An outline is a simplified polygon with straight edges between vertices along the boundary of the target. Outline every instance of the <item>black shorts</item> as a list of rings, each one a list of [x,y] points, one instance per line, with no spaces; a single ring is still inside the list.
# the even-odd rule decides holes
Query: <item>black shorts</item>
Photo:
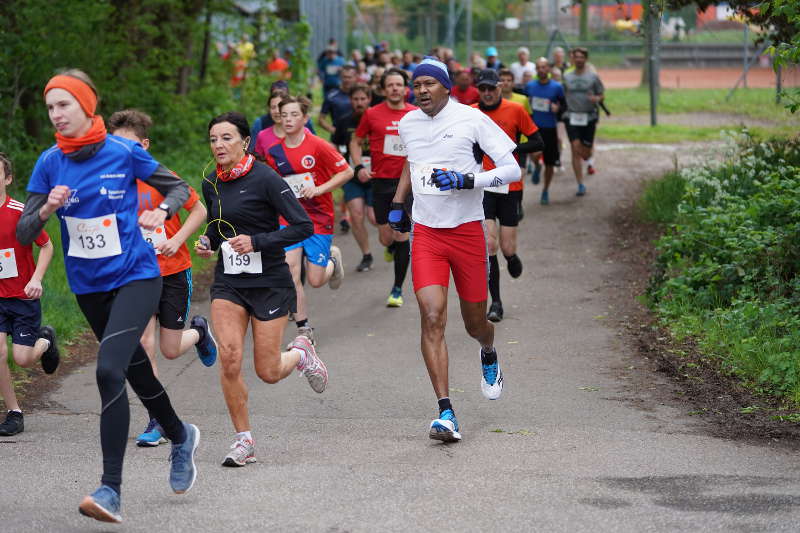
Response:
[[[192,277],[191,268],[177,273],[162,277],[162,290],[156,315],[161,327],[172,330],[181,330],[185,327],[191,305],[192,287]]]
[[[483,204],[484,212],[486,220],[491,220],[498,219],[500,225],[508,227],[517,227],[521,216],[522,190],[509,191],[507,195],[488,191],[484,191]]]
[[[376,223],[379,225],[388,224],[388,216],[397,188],[399,182],[399,178],[382,178],[374,179],[371,180],[372,186],[372,202]],[[413,194],[408,194],[405,202],[406,212],[410,215],[413,202]]]
[[[28,300],[16,298],[0,298],[0,332],[11,334],[13,344],[25,346],[34,346],[35,342],[39,337],[39,333],[41,322],[41,305],[40,300]]]
[[[554,166],[560,159],[560,147],[556,128],[540,128],[539,131],[544,143],[543,156],[543,161],[546,166]]]
[[[598,120],[596,119],[588,122],[586,126],[571,126],[568,121],[565,122],[567,134],[570,141],[571,142],[579,139],[584,146],[591,148],[593,145]]]
[[[211,288],[211,300],[220,299],[229,301],[244,308],[252,316],[261,321],[268,321],[282,317],[287,316],[289,312],[296,313],[296,293],[294,287],[271,287],[235,288],[221,281],[215,281]]]

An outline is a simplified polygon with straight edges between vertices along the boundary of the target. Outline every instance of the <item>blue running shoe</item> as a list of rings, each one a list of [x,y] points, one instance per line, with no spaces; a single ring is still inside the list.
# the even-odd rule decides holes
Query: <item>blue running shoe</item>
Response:
[[[534,185],[538,185],[540,181],[541,169],[541,165],[537,162],[534,168],[532,175],[532,182]]]
[[[499,398],[502,393],[503,387],[503,374],[499,367],[499,363],[497,359],[491,364],[482,364],[481,391],[484,397],[490,400],[495,400]]]
[[[586,193],[586,188],[584,184],[579,184],[578,187],[576,194],[576,196],[584,196]]]
[[[542,205],[549,205],[549,191],[545,190],[543,190],[541,194],[540,203]]]
[[[452,409],[446,409],[441,413],[439,418],[432,421],[430,426],[429,437],[432,439],[444,442],[457,442],[461,440],[461,436],[459,432],[459,425]]]
[[[211,367],[215,363],[217,356],[217,344],[212,334],[206,318],[198,315],[191,319],[191,327],[196,329],[200,332],[201,340],[196,345],[196,349],[202,363],[207,367]]]
[[[197,471],[195,464],[195,453],[200,440],[200,434],[199,430],[195,425],[184,423],[184,427],[186,432],[186,440],[180,444],[173,444],[170,456],[171,467],[170,474],[170,484],[173,490],[177,494],[181,494],[185,493],[191,489],[196,479]]]
[[[136,442],[137,446],[142,447],[154,447],[167,442],[167,439],[163,437],[163,430],[155,419],[151,419],[148,424],[143,433],[138,436]]]
[[[119,494],[113,489],[106,485],[101,485],[95,492],[83,499],[79,506],[79,511],[82,515],[93,518],[98,521],[116,523],[121,523],[122,519],[120,512],[121,506]]]

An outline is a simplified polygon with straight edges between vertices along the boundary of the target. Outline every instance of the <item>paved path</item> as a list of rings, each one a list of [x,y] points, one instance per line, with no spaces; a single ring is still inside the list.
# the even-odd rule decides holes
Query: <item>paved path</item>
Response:
[[[331,372],[330,388],[318,396],[296,375],[273,387],[257,382],[249,359],[246,370],[259,463],[239,470],[219,466],[233,435],[214,369],[206,369],[191,355],[160,366],[178,412],[202,429],[197,486],[186,496],[172,495],[167,482],[168,446],[151,449],[128,448],[123,493],[123,526],[105,526],[77,515],[78,500],[96,487],[99,475],[98,398],[91,367],[68,377],[50,399],[55,407],[28,415],[28,430],[17,438],[0,440],[0,527],[4,532],[153,531],[266,531],[314,532],[419,531],[795,531],[800,517],[800,467],[789,452],[709,438],[685,410],[661,405],[642,390],[637,403],[629,401],[626,376],[635,364],[630,350],[602,317],[610,314],[608,294],[620,267],[606,260],[611,233],[608,217],[645,171],[672,166],[670,149],[637,151],[610,145],[598,155],[599,174],[588,180],[589,195],[577,200],[572,179],[561,173],[551,192],[552,206],[538,206],[538,188],[528,188],[520,251],[526,270],[519,280],[502,279],[507,318],[498,326],[497,345],[507,380],[503,399],[489,403],[479,392],[478,347],[465,336],[453,297],[447,336],[451,354],[452,396],[465,438],[459,445],[443,445],[427,439],[427,425],[435,413],[435,401],[418,349],[418,309],[408,289],[406,307],[394,310],[383,307],[390,280],[390,266],[376,247],[377,268],[370,273],[352,274],[358,255],[350,237],[336,237],[345,252],[348,274],[340,291],[314,290],[310,296],[322,354]],[[144,410],[133,400],[133,436],[145,423]],[[200,302],[195,311],[206,312],[208,302]]]

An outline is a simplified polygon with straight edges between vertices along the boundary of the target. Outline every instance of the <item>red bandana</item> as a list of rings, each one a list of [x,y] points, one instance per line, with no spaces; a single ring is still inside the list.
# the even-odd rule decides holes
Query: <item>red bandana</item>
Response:
[[[256,158],[251,154],[246,154],[234,167],[229,170],[223,170],[221,166],[217,163],[216,171],[218,179],[224,182],[232,181],[247,174],[252,168]]]

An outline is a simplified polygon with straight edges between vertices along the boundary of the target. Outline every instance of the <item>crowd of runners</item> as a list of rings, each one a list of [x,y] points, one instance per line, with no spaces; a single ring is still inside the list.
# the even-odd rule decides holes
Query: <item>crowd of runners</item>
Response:
[[[462,438],[450,396],[446,336],[448,287],[452,273],[465,330],[478,343],[482,394],[491,401],[500,398],[504,384],[492,324],[503,319],[498,251],[502,253],[510,277],[519,278],[524,268],[516,249],[525,181],[543,181],[540,202],[546,206],[555,170],[561,166],[562,139],[568,138],[578,197],[587,194],[583,171],[593,174],[592,149],[604,88],[583,47],[532,62],[527,48],[519,48],[516,61],[506,70],[491,47],[463,69],[446,48],[436,48],[428,57],[370,49],[344,60],[332,42],[318,61],[325,100],[317,117],[305,96],[291,94],[285,81],[274,82],[265,100],[265,114],[251,121],[235,110],[209,118],[207,129],[211,159],[204,172],[200,194],[149,154],[151,117],[132,108],[115,112],[106,121],[95,113],[99,95],[89,76],[80,70],[64,70],[48,81],[42,94],[57,142],[41,154],[30,177],[25,204],[6,193],[15,177],[10,153],[0,155],[0,393],[8,410],[0,436],[15,435],[25,428],[7,364],[6,340],[10,335],[14,362],[27,368],[39,361],[45,373],[54,373],[60,361],[56,331],[41,323],[42,281],[55,250],[44,227],[50,216],[58,218],[68,284],[99,343],[96,378],[101,401],[100,429],[103,469],[99,488],[80,501],[79,512],[102,521],[120,522],[122,467],[130,425],[126,380],[149,412],[135,443],[150,448],[170,441],[170,485],[177,495],[189,491],[196,477],[195,455],[201,430],[179,417],[158,377],[156,351],[172,360],[193,349],[205,367],[219,362],[221,387],[235,433],[221,464],[237,468],[256,461],[255,440],[248,413],[248,391],[242,373],[247,331],[251,329],[255,373],[265,383],[277,383],[297,370],[317,394],[325,391],[329,372],[317,352],[319,344],[305,295],[307,287],[339,289],[346,272],[341,250],[333,244],[338,210],[342,230],[351,232],[361,252],[354,276],[373,268],[369,225],[375,226],[384,259],[393,263],[393,278],[386,281],[387,307],[402,307],[408,268],[421,319],[421,351],[439,406],[427,429],[431,439],[454,443]],[[203,258],[217,257],[210,293],[210,317],[189,316],[192,292],[192,263],[189,245]],[[296,328],[288,347],[282,344],[286,327]],[[315,135],[315,127],[330,133],[330,141]],[[339,207],[332,193],[343,190]],[[33,242],[41,249],[34,262]]]

